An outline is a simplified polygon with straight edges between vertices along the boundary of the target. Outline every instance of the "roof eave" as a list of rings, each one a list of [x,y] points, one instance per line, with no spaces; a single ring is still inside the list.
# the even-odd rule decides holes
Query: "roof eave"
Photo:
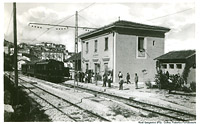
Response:
[[[115,28],[122,28],[131,29],[146,30],[153,31],[157,31],[165,33],[169,32],[171,30],[168,28],[161,27],[164,29],[158,29],[144,28],[131,27],[119,26],[113,25],[108,27],[102,28],[100,28],[90,32],[83,34],[82,34],[79,36],[77,37],[81,39],[88,36],[92,35],[92,34],[96,33],[110,29]]]

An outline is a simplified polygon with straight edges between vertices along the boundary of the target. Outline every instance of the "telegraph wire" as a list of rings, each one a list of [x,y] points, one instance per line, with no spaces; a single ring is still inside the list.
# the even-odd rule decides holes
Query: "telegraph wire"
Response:
[[[39,35],[33,40],[32,41],[32,42],[36,40],[44,34],[46,33],[55,27],[56,26],[49,28],[45,31],[43,32]],[[57,25],[60,24],[74,16],[76,14],[74,14],[70,16],[64,20],[58,23],[57,24]]]
[[[88,22],[96,27],[100,27],[96,25],[85,18],[83,16],[79,15],[79,17],[80,17]]]
[[[70,16],[69,17],[62,21],[57,24],[58,25],[64,22],[74,16],[76,15],[74,14]]]
[[[78,11],[79,12],[83,11],[91,6],[95,4],[96,3],[93,3],[88,6]]]
[[[43,32],[39,35],[33,40],[32,39],[32,43],[34,41],[41,36],[50,30],[51,29],[47,29],[47,30]]]
[[[194,9],[195,8],[190,8],[188,9],[187,9],[175,12],[175,13],[168,14],[163,16],[158,17],[146,20],[146,21],[150,21],[162,18],[169,16],[170,16],[181,13],[187,11],[192,10],[190,9]]]
[[[50,27],[52,28],[49,28],[45,31],[43,32],[39,35],[33,40],[32,41],[32,42],[39,38],[40,37],[47,32],[53,28],[55,27]],[[66,19],[58,23],[57,24],[57,25],[60,24],[74,16],[76,14],[74,14],[70,16]],[[96,3],[93,3],[88,6],[78,11],[79,12],[83,11],[91,6],[95,4]]]
[[[9,27],[10,27],[10,23],[13,15],[13,9],[10,15],[10,18],[9,23],[7,28],[6,35],[7,35]]]

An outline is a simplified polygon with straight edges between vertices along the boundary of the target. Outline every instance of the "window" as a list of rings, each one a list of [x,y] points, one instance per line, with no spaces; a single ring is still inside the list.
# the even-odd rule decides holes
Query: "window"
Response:
[[[172,69],[174,69],[174,64],[169,64],[169,68]]]
[[[144,37],[138,37],[138,51],[141,51],[139,52],[144,51]]]
[[[138,47],[137,45],[138,48],[137,49],[138,57],[145,57],[145,38],[143,37],[138,37]]]
[[[95,46],[94,52],[97,52],[97,46],[98,42],[99,41],[95,40],[95,44],[94,48]]]
[[[98,63],[96,63],[94,64],[95,68],[94,72],[97,73],[101,72],[100,71],[100,64]]]
[[[87,54],[89,50],[88,47],[89,43],[87,41],[86,44],[86,52]]]
[[[88,70],[88,63],[86,63],[86,70]]]
[[[155,45],[155,41],[153,41],[153,47]]]
[[[167,69],[167,64],[162,64],[162,68],[165,69]]]
[[[182,64],[176,64],[176,68],[178,69],[182,69]]]
[[[104,63],[104,71],[107,72],[108,72],[108,63]]]
[[[105,47],[104,51],[108,50],[108,37],[106,37],[105,40]]]

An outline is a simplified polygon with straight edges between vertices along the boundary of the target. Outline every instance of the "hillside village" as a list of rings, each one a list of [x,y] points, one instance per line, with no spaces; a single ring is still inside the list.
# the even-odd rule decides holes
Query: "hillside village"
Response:
[[[71,52],[68,52],[68,50],[66,50],[65,46],[61,44],[57,44],[53,43],[41,42],[43,43],[35,44],[30,44],[22,43],[18,44],[18,70],[21,70],[21,65],[25,63],[31,62],[35,62],[41,60],[48,59],[52,59],[64,62],[66,62],[65,66],[72,68],[72,63],[70,63],[66,60],[68,59],[75,53]],[[13,43],[8,41],[4,40],[4,51],[5,57],[10,56],[12,57],[14,53],[14,47]]]

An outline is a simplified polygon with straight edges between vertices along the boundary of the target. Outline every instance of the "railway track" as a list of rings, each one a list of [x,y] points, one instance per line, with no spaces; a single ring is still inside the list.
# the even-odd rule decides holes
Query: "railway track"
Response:
[[[104,97],[115,100],[122,102],[132,107],[140,109],[146,111],[158,114],[158,115],[167,117],[173,119],[171,120],[184,121],[192,121],[196,120],[196,115],[194,114],[189,113],[165,107],[152,104],[139,101],[131,99],[126,98],[124,97],[118,96],[111,94],[106,93],[101,91],[98,91],[90,89],[84,87],[76,86],[78,89],[86,92],[90,92],[91,93],[99,96]],[[65,86],[70,87],[74,87],[74,85],[68,84],[62,84]]]
[[[33,94],[43,102],[47,103],[46,104],[47,109],[54,109],[60,112],[62,116],[66,116],[73,121],[78,122],[86,122],[101,121],[99,122],[106,121],[108,122],[111,121],[97,114],[87,110],[69,101],[62,98],[61,97],[54,94],[42,88],[37,86],[37,85],[30,83],[24,80],[19,78],[19,85],[26,89]],[[12,76],[9,77],[13,79],[11,80],[14,80]]]
[[[97,91],[92,89],[90,89],[83,87],[77,86],[75,87],[82,91],[103,97],[108,98],[112,100],[119,101],[131,107],[132,107],[143,110],[149,112],[156,113],[156,114],[161,116],[170,118],[171,120],[186,121],[192,121],[196,120],[196,115],[174,109],[168,108],[165,107],[152,104],[139,101],[133,99],[129,99],[124,97],[118,96],[111,94],[106,93],[101,91]],[[67,87],[73,88],[74,86],[75,85],[67,84],[61,84]]]

